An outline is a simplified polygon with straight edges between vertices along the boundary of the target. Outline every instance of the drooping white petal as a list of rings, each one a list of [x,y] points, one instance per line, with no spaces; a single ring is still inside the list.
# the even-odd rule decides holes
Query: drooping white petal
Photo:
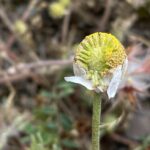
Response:
[[[75,76],[85,76],[86,75],[86,71],[81,67],[77,64],[75,63],[73,63],[73,69]]]
[[[122,79],[123,79],[128,67],[128,59],[126,58],[123,64],[122,69]]]
[[[119,86],[122,76],[122,66],[118,66],[115,71],[114,70],[113,76],[110,82],[109,86],[107,90],[107,93],[109,98],[113,98],[115,95]]]
[[[122,75],[121,82],[119,87],[120,89],[125,88],[123,87],[127,84],[128,80],[128,74],[129,68],[133,66],[133,64],[129,64],[128,61],[127,57],[123,64],[122,69]],[[126,71],[127,73],[125,76]],[[128,66],[129,66],[129,67],[128,68]],[[132,71],[131,70],[131,72],[132,72]]]
[[[92,82],[89,80],[84,79],[83,77],[75,76],[70,76],[72,77],[67,77],[63,78],[68,82],[71,82],[80,84],[86,87],[86,88],[90,90],[94,90],[93,85],[92,87]]]

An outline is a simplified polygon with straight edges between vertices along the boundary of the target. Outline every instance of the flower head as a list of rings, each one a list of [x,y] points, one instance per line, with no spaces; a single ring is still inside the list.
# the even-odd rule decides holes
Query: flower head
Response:
[[[107,91],[109,98],[110,98],[114,97],[118,88],[120,82],[124,74],[127,67],[127,57],[123,46],[122,45],[113,35],[106,33],[97,32],[88,36],[86,36],[77,48],[75,56],[73,65],[74,71],[75,76],[71,77],[65,77],[66,82],[67,81],[81,84],[86,87],[90,90],[94,90],[98,92],[103,92],[107,90]]]

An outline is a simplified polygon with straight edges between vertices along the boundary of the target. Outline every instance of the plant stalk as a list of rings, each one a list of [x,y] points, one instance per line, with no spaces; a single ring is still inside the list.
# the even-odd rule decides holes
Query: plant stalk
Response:
[[[99,126],[100,126],[101,110],[101,98],[100,98],[96,96],[94,96],[93,104],[93,108],[92,123],[92,150],[100,150],[100,130]]]

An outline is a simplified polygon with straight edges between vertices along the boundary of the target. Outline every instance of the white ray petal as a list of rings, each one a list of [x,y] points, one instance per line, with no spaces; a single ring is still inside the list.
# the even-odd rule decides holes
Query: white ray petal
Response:
[[[71,82],[80,84],[84,86],[85,87],[90,90],[94,90],[93,85],[92,87],[92,82],[89,80],[84,79],[83,77],[76,76],[72,76],[71,77],[67,77],[63,78],[68,82]]]
[[[128,59],[126,58],[123,64],[122,69],[122,79],[123,79],[128,67]]]
[[[75,76],[85,76],[86,75],[86,71],[81,67],[77,64],[75,63],[73,63],[73,69]]]
[[[120,83],[122,76],[122,66],[118,66],[115,71],[114,70],[113,76],[110,82],[109,86],[107,90],[107,92],[109,99],[114,97],[116,93]]]

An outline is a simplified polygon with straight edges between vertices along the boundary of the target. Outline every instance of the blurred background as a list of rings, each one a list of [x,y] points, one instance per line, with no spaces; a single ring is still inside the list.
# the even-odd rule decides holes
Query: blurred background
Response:
[[[86,35],[96,32],[108,32],[113,34],[124,44],[129,60],[129,66],[125,77],[121,84],[116,97],[112,100],[108,100],[107,96],[103,95],[102,118],[102,122],[111,125],[101,129],[101,140],[102,150],[150,150],[150,96],[149,92],[150,88],[150,10],[150,0],[0,0],[0,150],[90,150],[91,142],[91,123],[92,103],[91,92],[81,86],[63,81],[65,76],[73,75],[72,62],[76,47]]]

